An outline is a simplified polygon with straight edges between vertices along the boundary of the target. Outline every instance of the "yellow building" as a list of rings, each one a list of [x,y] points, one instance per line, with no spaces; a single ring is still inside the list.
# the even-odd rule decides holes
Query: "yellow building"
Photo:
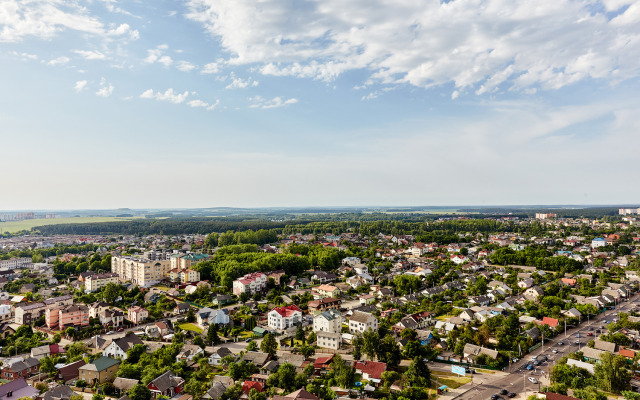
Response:
[[[90,385],[99,384],[114,380],[119,367],[120,361],[104,356],[97,359],[90,364],[87,364],[79,368],[79,379],[83,380]]]

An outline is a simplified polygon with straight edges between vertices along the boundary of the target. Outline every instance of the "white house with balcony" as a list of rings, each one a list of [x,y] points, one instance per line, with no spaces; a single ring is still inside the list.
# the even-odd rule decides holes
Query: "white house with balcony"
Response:
[[[295,326],[299,323],[302,323],[302,310],[296,305],[290,305],[285,307],[276,307],[268,313],[268,325],[271,329],[282,330]]]

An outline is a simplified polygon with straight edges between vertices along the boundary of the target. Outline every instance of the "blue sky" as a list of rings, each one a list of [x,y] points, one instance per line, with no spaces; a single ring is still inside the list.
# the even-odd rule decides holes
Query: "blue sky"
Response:
[[[7,0],[0,3],[0,155],[6,194],[0,201],[0,209],[64,208],[264,206],[534,204],[608,204],[637,202],[640,197],[638,177],[640,138],[639,88],[640,30],[640,2],[627,0],[575,1],[453,0],[448,2],[416,0],[319,1],[238,0],[129,1]]]

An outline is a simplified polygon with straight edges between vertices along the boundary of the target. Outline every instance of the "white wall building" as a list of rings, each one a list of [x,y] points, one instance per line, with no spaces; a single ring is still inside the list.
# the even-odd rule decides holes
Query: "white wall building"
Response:
[[[342,315],[339,311],[331,309],[323,312],[315,316],[313,322],[313,332],[323,332],[342,333],[342,325],[343,319]]]
[[[362,333],[370,328],[375,332],[378,328],[378,321],[376,317],[372,314],[364,312],[358,311],[354,311],[352,315],[349,319],[349,332],[353,334],[358,333]]]
[[[272,310],[268,313],[268,325],[271,329],[282,330],[295,326],[297,324],[302,322],[302,310],[296,305],[291,305],[284,307],[277,307]]]

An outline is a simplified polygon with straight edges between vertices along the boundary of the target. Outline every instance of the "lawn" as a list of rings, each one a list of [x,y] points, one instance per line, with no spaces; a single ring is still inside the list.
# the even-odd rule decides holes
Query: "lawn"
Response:
[[[191,323],[185,323],[177,326],[184,330],[189,330],[197,333],[200,334],[203,332],[203,329],[202,329],[196,325]]]
[[[71,217],[69,218],[41,219],[36,219],[17,221],[0,222],[0,233],[6,232],[11,233],[23,230],[29,230],[37,226],[66,224],[81,223],[98,223],[102,222],[125,221],[131,220],[134,218],[104,217]]]
[[[432,379],[433,377],[435,387],[438,387],[442,385],[445,385],[452,389],[455,389],[467,383],[471,382],[471,377],[457,377],[457,375],[452,376],[446,375],[447,373],[438,372],[432,371]],[[437,383],[434,381],[437,380]]]

